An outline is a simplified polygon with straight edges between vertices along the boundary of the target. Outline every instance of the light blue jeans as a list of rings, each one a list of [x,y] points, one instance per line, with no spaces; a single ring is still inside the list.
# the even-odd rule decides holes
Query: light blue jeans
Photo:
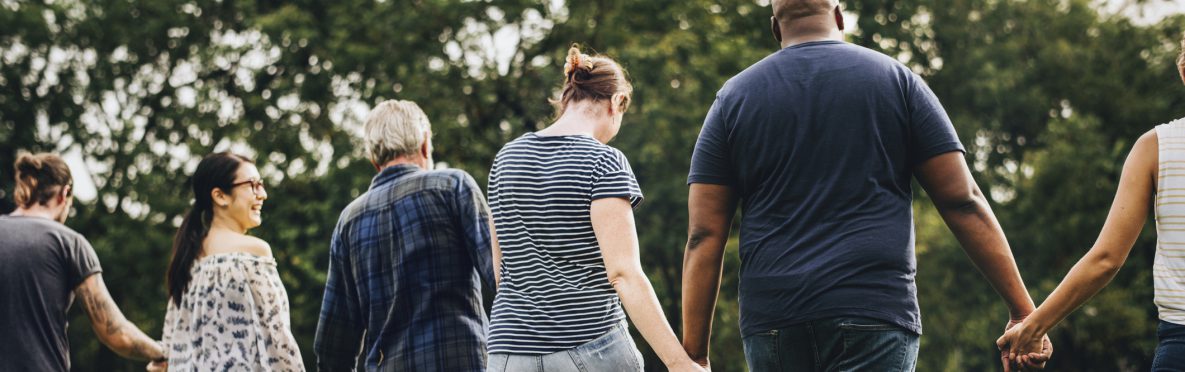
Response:
[[[608,331],[605,335],[571,349],[544,355],[522,355],[497,353],[489,355],[487,372],[596,372],[643,371],[643,360],[627,329],[626,323],[622,322]]]

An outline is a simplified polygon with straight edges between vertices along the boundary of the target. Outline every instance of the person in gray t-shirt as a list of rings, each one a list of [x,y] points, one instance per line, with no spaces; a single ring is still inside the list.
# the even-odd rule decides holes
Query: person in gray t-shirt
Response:
[[[66,330],[68,309],[76,296],[81,298],[95,333],[103,343],[122,356],[142,360],[163,360],[164,353],[159,343],[148,337],[125,318],[111,298],[101,277],[99,261],[92,247],[84,237],[64,225],[72,203],[72,183],[69,169],[61,158],[53,154],[19,155],[16,165],[16,187],[14,198],[18,207],[12,214],[0,216],[0,267],[0,329],[7,333],[7,342],[0,342],[0,371],[69,371],[70,363]]]

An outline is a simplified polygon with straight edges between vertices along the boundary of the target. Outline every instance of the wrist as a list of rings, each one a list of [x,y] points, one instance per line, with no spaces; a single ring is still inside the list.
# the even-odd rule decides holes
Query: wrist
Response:
[[[168,350],[163,342],[164,341],[155,341],[159,349],[159,355],[156,357],[151,359],[151,362],[168,362]]]
[[[1045,317],[1043,313],[1033,312],[1024,321],[1027,327],[1026,328],[1035,334],[1044,335],[1052,328],[1051,322]]]
[[[698,365],[698,363],[692,360],[685,358],[679,358],[674,361],[670,362],[664,362],[664,366],[669,370],[682,370],[688,367]]]
[[[1028,318],[1035,312],[1035,306],[1030,302],[1025,305],[1013,305],[1009,307],[1009,312],[1010,320],[1017,322],[1025,321]]]
[[[689,358],[694,362],[701,365],[707,365],[708,361],[708,351],[704,348],[696,347],[684,344],[684,350]]]

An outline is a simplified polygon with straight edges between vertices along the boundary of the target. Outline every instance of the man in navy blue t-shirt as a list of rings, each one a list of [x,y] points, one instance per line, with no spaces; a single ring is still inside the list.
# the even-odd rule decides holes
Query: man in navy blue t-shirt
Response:
[[[975,264],[1007,302],[1012,321],[1018,322],[1034,309],[1020,276],[1003,232],[967,168],[963,148],[943,107],[921,78],[888,56],[843,41],[843,16],[834,0],[773,0],[772,31],[783,48],[735,76],[722,87],[708,113],[694,151],[689,178],[690,229],[685,262],[683,290],[684,346],[692,357],[705,365],[724,248],[737,203],[741,205],[740,321],[747,362],[753,371],[869,370],[886,371],[914,370],[922,328],[916,293],[911,178],[916,177]]]

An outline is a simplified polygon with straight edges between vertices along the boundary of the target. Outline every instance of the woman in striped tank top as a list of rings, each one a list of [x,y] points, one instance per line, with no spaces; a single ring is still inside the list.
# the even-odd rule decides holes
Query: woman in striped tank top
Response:
[[[490,321],[488,371],[642,371],[642,359],[627,330],[626,312],[670,371],[704,371],[687,356],[665,317],[653,289],[642,270],[632,208],[642,201],[642,193],[623,153],[604,144],[616,135],[633,90],[620,66],[608,57],[583,55],[575,45],[569,51],[565,67],[566,79],[560,98],[554,101],[560,117],[547,129],[524,135],[504,146],[496,156],[489,179],[489,199],[498,242],[494,247],[495,276],[498,286]]]
[[[1152,371],[1185,371],[1185,119],[1178,119],[1147,132],[1137,140],[1125,163],[1114,202],[1098,239],[1089,252],[1079,261],[1045,302],[1020,324],[1007,331],[997,342],[1000,349],[1007,352],[1006,357],[1019,364],[1041,363],[1036,353],[1042,347],[1041,339],[1050,329],[1103,288],[1122,266],[1145,223],[1150,208],[1154,208],[1157,237],[1156,253],[1153,266],[1155,298],[1160,320],[1158,331],[1159,344],[1155,352]],[[1182,52],[1177,61],[1181,78],[1185,83],[1185,40],[1182,40]]]

